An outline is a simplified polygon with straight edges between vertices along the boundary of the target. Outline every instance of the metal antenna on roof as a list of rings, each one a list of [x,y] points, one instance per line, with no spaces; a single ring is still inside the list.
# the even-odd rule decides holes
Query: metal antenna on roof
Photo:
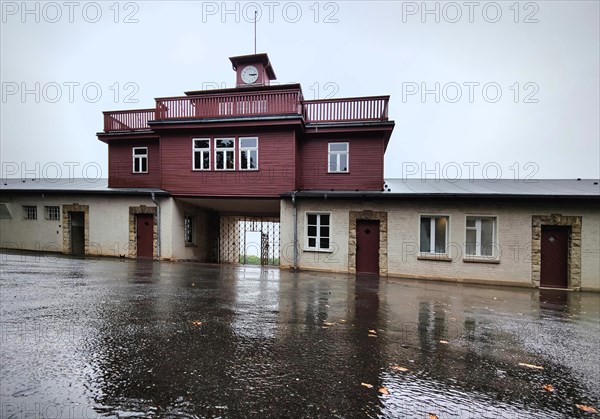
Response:
[[[257,14],[257,10],[255,10],[254,17],[255,17],[254,22],[254,53],[256,56],[256,32]]]

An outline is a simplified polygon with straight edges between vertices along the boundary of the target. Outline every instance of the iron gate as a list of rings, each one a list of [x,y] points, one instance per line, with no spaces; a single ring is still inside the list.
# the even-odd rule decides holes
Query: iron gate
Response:
[[[219,263],[266,265],[279,265],[280,251],[280,229],[279,218],[266,217],[220,216],[219,250]]]

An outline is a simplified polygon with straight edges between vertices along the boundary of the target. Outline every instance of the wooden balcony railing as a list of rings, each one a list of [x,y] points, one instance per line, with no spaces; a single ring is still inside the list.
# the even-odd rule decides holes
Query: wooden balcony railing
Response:
[[[133,131],[149,129],[148,120],[155,120],[155,109],[143,109],[139,110],[111,111],[104,111],[104,132],[124,131]]]
[[[211,118],[289,114],[300,114],[301,106],[300,91],[281,90],[281,91],[235,93],[164,98],[156,99],[156,106],[157,120],[187,119],[194,118]]]
[[[387,121],[389,96],[366,97],[302,101],[300,90],[275,90],[266,92],[230,93],[210,94],[156,99],[156,108],[126,111],[112,111],[104,112],[104,132],[135,131],[149,129],[148,121],[177,120],[272,115],[301,115],[307,123],[320,123],[362,121]]]
[[[362,97],[350,98],[330,99],[303,101],[303,114],[304,118],[307,123],[340,122],[359,121],[384,121],[388,119],[388,106],[389,96],[381,96],[377,97]]]

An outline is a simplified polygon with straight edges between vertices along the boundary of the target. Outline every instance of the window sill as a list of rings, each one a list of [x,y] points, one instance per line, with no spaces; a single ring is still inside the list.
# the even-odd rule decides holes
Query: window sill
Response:
[[[318,249],[306,248],[302,248],[303,252],[307,252],[324,253],[332,253],[335,252],[331,249]]]
[[[495,264],[499,264],[500,260],[494,257],[472,256],[468,256],[464,258],[463,257],[463,262],[468,263],[482,263]]]
[[[350,172],[348,171],[328,171],[327,174],[350,174]]]
[[[436,261],[451,262],[452,260],[453,259],[445,254],[432,254],[420,253],[417,257],[418,260],[425,260]]]
[[[148,174],[148,171],[144,172],[131,172],[132,176],[133,175]]]

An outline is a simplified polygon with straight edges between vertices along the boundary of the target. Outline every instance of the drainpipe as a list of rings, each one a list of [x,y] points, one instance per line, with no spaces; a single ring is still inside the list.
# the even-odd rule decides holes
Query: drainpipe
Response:
[[[296,196],[296,192],[292,192],[293,213],[292,211],[293,219],[293,227],[294,225],[293,234],[293,267],[295,270],[298,269],[298,238],[297,217]]]
[[[156,199],[155,197],[155,193],[151,191],[151,198],[157,208],[157,256],[160,261],[161,253],[161,248],[160,244],[161,244],[160,238],[161,218],[160,213],[161,215],[161,209],[160,205]]]

